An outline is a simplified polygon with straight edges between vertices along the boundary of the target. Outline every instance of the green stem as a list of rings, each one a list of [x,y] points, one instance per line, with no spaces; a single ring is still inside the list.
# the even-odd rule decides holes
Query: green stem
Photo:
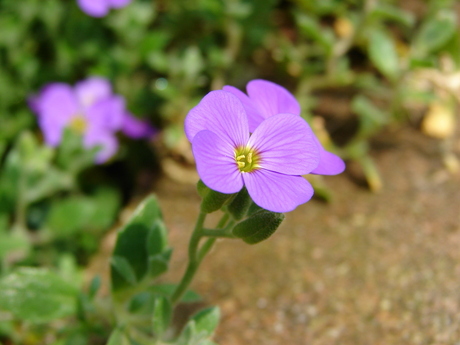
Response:
[[[230,231],[226,229],[203,229],[202,232],[201,232],[203,236],[210,237],[217,237],[234,238],[233,234]]]
[[[217,229],[213,230],[203,229],[204,222],[207,214],[201,211],[200,213],[190,240],[188,252],[189,260],[186,270],[179,284],[171,297],[172,306],[178,303],[188,288],[201,262],[212,247],[216,239],[215,237],[208,239],[199,249],[199,242],[203,236],[210,236],[206,233],[210,231],[224,231],[219,228],[223,228],[229,219],[229,215],[225,213],[217,225]]]
[[[171,302],[174,306],[178,302],[186,291],[192,280],[194,276],[199,265],[199,261],[197,259],[197,252],[200,240],[202,235],[201,234],[202,228],[207,214],[203,212],[200,212],[193,232],[189,243],[189,247],[188,252],[189,260],[187,268],[179,284],[173,294],[171,298]]]

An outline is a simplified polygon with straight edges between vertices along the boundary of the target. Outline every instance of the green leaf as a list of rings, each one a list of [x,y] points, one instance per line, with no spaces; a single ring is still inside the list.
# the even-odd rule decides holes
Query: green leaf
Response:
[[[139,282],[151,274],[155,276],[163,272],[170,256],[170,252],[167,239],[167,231],[162,220],[162,217],[158,202],[155,196],[149,196],[138,207],[131,218],[118,234],[118,236],[113,255],[114,257],[123,258],[132,270],[135,277],[131,277],[121,274],[114,265],[111,270],[112,288],[115,291],[129,285],[129,282],[134,280]],[[160,264],[160,267],[154,267],[155,264]]]
[[[441,48],[450,40],[457,30],[456,18],[455,11],[445,10],[441,10],[432,17],[424,21],[420,29],[415,38],[413,45],[415,51],[418,56],[423,56]]]
[[[98,275],[91,280],[91,282],[88,291],[88,295],[90,299],[93,299],[96,295],[100,288],[102,283],[101,277]]]
[[[124,280],[128,282],[132,285],[136,284],[137,280],[135,272],[126,258],[114,255],[111,259],[111,268],[116,270],[124,279]]]
[[[190,320],[182,331],[175,345],[193,345],[197,343],[200,339],[195,339],[196,330],[195,327],[195,323],[192,319],[191,322]]]
[[[156,336],[160,338],[168,328],[171,321],[172,313],[172,306],[168,298],[162,297],[157,297],[154,303],[153,318],[152,322],[153,326],[153,330]]]
[[[63,133],[62,140],[57,151],[57,157],[56,159],[58,164],[63,170],[70,171],[75,174],[93,165],[98,148],[91,149],[87,149],[83,146],[82,137],[69,129],[65,129]]]
[[[55,236],[62,237],[66,237],[82,230],[99,230],[106,229],[114,222],[120,203],[120,198],[119,194],[116,190],[108,188],[99,188],[94,195],[86,196],[72,196],[65,199],[58,199],[53,202],[46,224],[48,228],[52,231]]]
[[[399,72],[399,62],[393,38],[386,32],[380,29],[374,28],[369,34],[369,41],[368,46],[370,59],[381,73],[387,77],[393,80],[397,79]]]
[[[234,219],[239,220],[243,218],[247,213],[250,206],[252,202],[252,200],[248,193],[246,188],[244,186],[243,188],[230,203],[227,208],[228,212],[232,215]]]
[[[90,198],[78,196],[74,196],[62,200],[58,200],[53,203],[46,224],[49,229],[53,232],[55,236],[62,237],[66,237],[79,231],[87,225],[93,214],[94,208],[93,210],[94,205]]]
[[[208,338],[208,337],[212,336],[219,323],[220,317],[220,309],[217,307],[211,307],[200,311],[193,316],[192,316],[191,320],[195,321],[195,331],[199,334],[204,338]]]
[[[19,251],[20,252],[27,253],[30,248],[30,243],[28,237],[21,233],[13,233],[6,231],[6,228],[0,227],[0,259],[4,258],[10,253]],[[3,217],[0,218],[3,219]]]
[[[295,12],[295,19],[300,32],[302,34],[307,37],[312,39],[320,44],[328,56],[332,53],[334,45],[334,35],[330,29],[326,27],[322,27],[317,18],[307,15],[301,12]]]
[[[270,237],[277,229],[283,220],[285,216],[281,213],[276,213],[266,210],[262,210],[255,213],[245,220],[237,224],[232,231],[235,236],[241,238],[245,242],[249,244],[255,244],[260,242]]]
[[[380,18],[392,20],[400,23],[408,27],[412,27],[415,23],[415,16],[411,13],[389,4],[380,2],[372,9],[371,15]]]
[[[359,116],[360,120],[360,129],[358,135],[360,137],[367,137],[373,134],[380,129],[389,122],[389,116],[384,112],[375,106],[369,99],[362,95],[358,95],[353,99],[351,107],[354,112]]]
[[[220,311],[218,307],[211,307],[200,311],[191,318],[181,333],[176,343],[178,345],[190,345],[195,344],[200,345],[208,343],[208,338],[212,336],[215,330],[218,325],[220,317]]]
[[[25,321],[35,323],[45,323],[75,313],[77,293],[76,288],[65,281],[58,275],[48,270],[33,268],[21,268],[4,277],[0,281],[0,310],[12,313],[15,317]]]
[[[168,270],[170,258],[172,253],[172,249],[167,249],[167,250],[159,254],[152,256],[149,257],[149,262],[148,260],[149,265],[148,274],[151,278],[154,278],[164,273]]]
[[[218,210],[227,203],[231,201],[235,194],[224,194],[213,190],[209,188],[200,180],[198,181],[197,188],[198,192],[202,199],[201,210],[206,213],[211,213]]]
[[[110,336],[106,345],[131,345],[131,344],[123,328],[121,327],[116,327],[112,332]]]

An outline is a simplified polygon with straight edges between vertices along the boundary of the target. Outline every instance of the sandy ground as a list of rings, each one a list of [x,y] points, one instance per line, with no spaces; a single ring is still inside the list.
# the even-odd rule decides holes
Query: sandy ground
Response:
[[[205,303],[221,306],[223,318],[214,339],[221,345],[263,344],[324,345],[460,344],[460,176],[449,174],[442,166],[438,142],[428,139],[412,129],[383,134],[372,154],[382,174],[385,186],[380,194],[373,194],[357,183],[356,167],[349,166],[346,173],[325,179],[335,198],[329,203],[313,200],[288,214],[280,229],[267,241],[253,247],[237,240],[224,240],[219,242],[203,263],[203,267],[193,283],[193,289],[204,297]],[[198,209],[199,199],[193,186],[178,184],[167,179],[156,182],[155,191],[159,196],[170,232],[171,244],[175,247],[169,279],[177,279],[185,265],[186,246]]]

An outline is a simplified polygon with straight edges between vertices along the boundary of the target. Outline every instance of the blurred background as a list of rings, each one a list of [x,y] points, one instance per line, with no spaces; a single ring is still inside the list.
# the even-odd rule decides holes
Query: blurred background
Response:
[[[0,0],[0,257],[0,276],[19,266],[54,267],[82,282],[85,270],[98,270],[111,250],[110,234],[130,208],[151,190],[158,193],[171,229],[172,242],[176,241],[180,252],[197,211],[194,183],[198,180],[190,147],[182,129],[185,115],[208,92],[230,84],[244,91],[248,80],[260,78],[276,82],[291,91],[301,104],[303,117],[309,122],[324,145],[348,161],[345,176],[329,178],[310,177],[318,199],[304,206],[308,212],[294,212],[284,235],[230,260],[234,245],[224,244],[195,286],[214,304],[223,304],[224,322],[218,334],[223,344],[261,343],[326,344],[457,344],[460,337],[459,260],[459,169],[460,33],[459,29],[460,1],[452,0],[135,0],[121,8],[112,8],[106,15],[95,17],[85,12],[76,0]],[[31,100],[42,95],[48,84],[59,82],[72,86],[95,75],[109,80],[113,93],[124,98],[126,111],[153,130],[139,139],[118,132],[116,152],[105,162],[94,162],[96,151],[84,146],[80,133],[69,126],[58,145],[47,144],[37,110]],[[29,341],[19,335],[16,322],[3,321],[0,310],[0,344],[52,344],[38,331]],[[248,282],[266,280],[267,290],[237,293],[237,282],[230,282],[239,269]],[[296,261],[286,277],[266,270],[268,260],[287,264]],[[180,272],[185,255],[179,253],[173,266]],[[249,308],[242,318],[233,318],[234,311]],[[223,274],[216,286],[212,274]],[[301,248],[291,242],[294,236],[297,243],[309,243]],[[275,317],[261,317],[266,312]]]

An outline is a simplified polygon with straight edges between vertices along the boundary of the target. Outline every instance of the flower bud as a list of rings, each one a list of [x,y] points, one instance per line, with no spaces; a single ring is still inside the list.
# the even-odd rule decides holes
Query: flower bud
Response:
[[[230,202],[227,208],[228,212],[232,215],[235,220],[240,220],[247,214],[250,204],[251,206],[252,200],[249,195],[247,190],[244,186],[243,188],[240,192],[236,194],[235,198]]]
[[[249,244],[255,244],[260,242],[270,237],[277,229],[285,217],[283,213],[277,213],[265,210],[260,211],[255,213],[245,220],[237,224],[232,231],[235,236],[242,239],[245,242]]]
[[[201,211],[207,213],[211,213],[220,209],[222,206],[231,201],[236,194],[224,194],[213,190],[209,188],[200,180],[197,185],[198,192],[202,199],[201,207]]]

